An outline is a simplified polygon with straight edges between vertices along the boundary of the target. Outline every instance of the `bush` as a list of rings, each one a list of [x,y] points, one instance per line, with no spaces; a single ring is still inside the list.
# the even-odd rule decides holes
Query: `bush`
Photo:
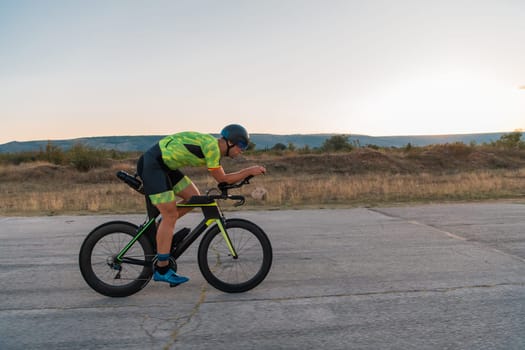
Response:
[[[79,143],[74,145],[67,153],[69,161],[74,167],[76,169],[80,171],[88,171],[95,168],[99,167],[103,167],[108,165],[107,151],[96,149],[94,149]]]
[[[340,151],[350,151],[354,148],[353,147],[349,142],[348,140],[349,136],[343,135],[335,135],[331,137],[327,139],[326,139],[321,147],[321,150],[325,152]]]
[[[522,134],[519,130],[514,132],[502,135],[499,140],[492,144],[495,146],[500,147],[506,149],[525,149],[525,142],[521,140],[522,136]]]
[[[283,151],[287,149],[287,146],[285,144],[281,143],[278,143],[274,145],[271,149],[273,151]]]
[[[41,150],[39,156],[40,160],[44,160],[50,163],[57,164],[55,165],[60,165],[64,163],[65,158],[64,153],[58,146],[54,145],[49,141],[46,146],[45,151]]]
[[[37,161],[38,160],[35,154],[31,152],[17,152],[19,153],[8,154],[10,153],[4,154],[0,154],[0,163],[3,164],[9,164],[18,165],[22,163],[31,162]]]

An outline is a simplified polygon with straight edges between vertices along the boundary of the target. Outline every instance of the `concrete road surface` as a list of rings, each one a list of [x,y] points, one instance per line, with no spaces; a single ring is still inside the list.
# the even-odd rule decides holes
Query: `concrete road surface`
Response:
[[[83,280],[79,272],[77,258],[81,243],[87,233],[98,224],[117,218],[141,223],[143,216],[69,216],[22,218],[0,218],[0,349],[339,349],[525,349],[525,205],[514,203],[479,203],[367,209],[240,212],[227,214],[253,220],[267,231],[274,247],[274,265],[266,280],[257,288],[247,293],[232,295],[219,292],[207,284],[200,274],[196,260],[196,246],[179,260],[179,272],[190,277],[191,281],[175,289],[153,281],[139,293],[127,298],[109,298],[92,291]],[[181,221],[181,225],[192,225],[201,219],[199,213],[191,213]]]

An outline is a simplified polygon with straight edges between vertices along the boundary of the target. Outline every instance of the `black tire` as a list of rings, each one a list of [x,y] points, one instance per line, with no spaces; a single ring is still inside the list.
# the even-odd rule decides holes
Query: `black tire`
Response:
[[[230,293],[238,293],[251,290],[262,282],[270,271],[272,260],[272,249],[270,241],[262,229],[253,223],[240,219],[228,219],[225,224],[225,228],[239,258],[233,259],[218,226],[214,225],[204,236],[199,246],[198,255],[198,261],[201,272],[210,285],[222,291]]]
[[[111,297],[126,297],[139,291],[148,283],[152,276],[153,270],[152,264],[155,254],[151,244],[144,234],[130,249],[124,257],[145,261],[145,265],[139,265],[124,263],[116,266],[113,262],[115,257],[131,240],[137,234],[137,226],[126,222],[109,222],[94,229],[85,239],[81,247],[79,255],[79,264],[82,275],[89,286],[99,293]]]

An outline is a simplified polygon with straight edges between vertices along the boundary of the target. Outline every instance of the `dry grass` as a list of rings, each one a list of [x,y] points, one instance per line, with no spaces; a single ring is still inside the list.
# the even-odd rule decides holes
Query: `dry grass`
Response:
[[[356,176],[338,175],[306,175],[295,178],[279,177],[258,179],[257,184],[263,186],[269,190],[268,198],[264,205],[279,207],[287,207],[316,206],[323,207],[337,205],[375,205],[388,203],[409,202],[460,200],[475,200],[525,197],[525,169],[519,170],[501,170],[483,171],[445,175],[432,175],[427,173],[417,174],[398,174],[394,175],[376,174],[368,174]]]
[[[525,167],[501,168],[480,167],[476,169],[445,169],[448,171],[436,171],[435,166],[427,157],[422,160],[429,165],[414,164],[405,154],[395,158],[380,152],[369,150],[340,155],[294,157],[290,156],[267,156],[241,162],[225,164],[226,169],[230,170],[257,163],[263,163],[268,166],[269,174],[252,180],[252,185],[243,188],[242,193],[248,196],[257,187],[264,187],[269,192],[263,201],[249,199],[245,208],[287,208],[380,205],[409,202],[482,200],[525,197]],[[144,211],[144,198],[116,179],[114,175],[117,169],[133,170],[133,161],[114,164],[111,168],[97,169],[84,173],[76,172],[70,168],[43,163],[35,163],[0,167],[0,215],[38,215],[112,213],[139,213]],[[188,174],[202,190],[213,186],[214,180],[201,170],[189,170]],[[417,171],[406,171],[406,169],[417,169]],[[417,155],[419,163],[422,156]],[[489,161],[494,162],[492,154]],[[479,162],[477,154],[475,160]]]

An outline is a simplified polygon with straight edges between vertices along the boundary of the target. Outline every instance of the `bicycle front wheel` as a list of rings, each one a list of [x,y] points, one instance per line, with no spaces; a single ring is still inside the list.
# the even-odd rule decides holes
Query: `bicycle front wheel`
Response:
[[[200,244],[198,252],[198,261],[201,272],[206,280],[214,287],[222,291],[230,293],[238,293],[248,291],[261,283],[270,271],[272,260],[272,249],[270,241],[262,229],[253,223],[242,219],[230,219],[225,221],[225,229],[237,254],[237,258],[233,257],[227,244],[222,235],[218,226],[213,226],[205,235]]]
[[[152,263],[155,253],[148,239],[143,234],[134,244],[125,255],[122,262],[117,262],[116,257],[120,252],[133,238],[137,233],[137,227],[131,223],[121,222],[111,222],[95,228],[86,238],[81,247],[79,257],[79,264],[82,275],[89,286],[101,294],[112,297],[124,297],[135,293],[142,289],[151,279],[153,271]]]

